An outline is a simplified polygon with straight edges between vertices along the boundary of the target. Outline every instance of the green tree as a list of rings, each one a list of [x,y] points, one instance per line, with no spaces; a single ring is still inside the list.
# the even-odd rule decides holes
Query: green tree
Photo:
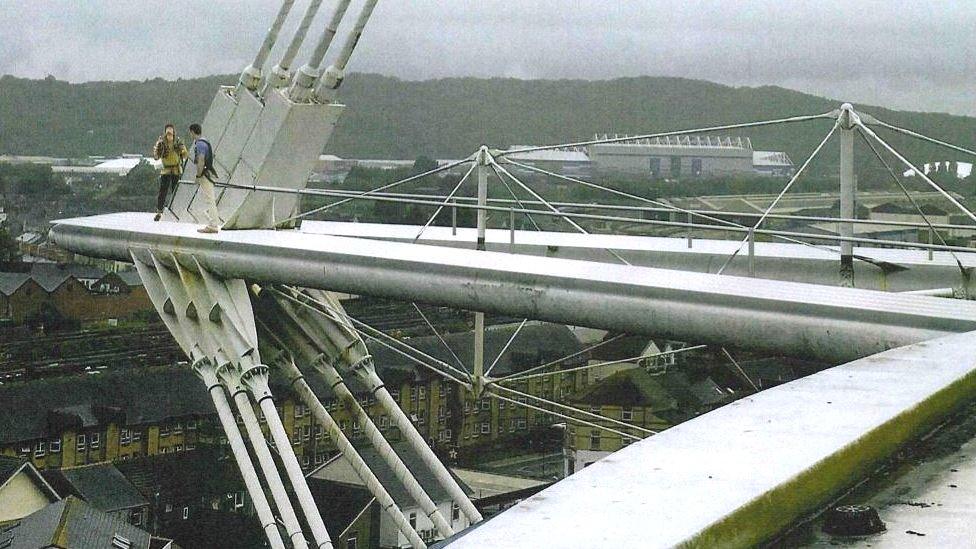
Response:
[[[9,262],[19,260],[21,256],[16,242],[6,229],[0,228],[0,262]]]

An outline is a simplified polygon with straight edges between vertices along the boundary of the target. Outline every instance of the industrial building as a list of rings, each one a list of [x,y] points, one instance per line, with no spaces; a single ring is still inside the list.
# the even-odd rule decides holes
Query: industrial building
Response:
[[[751,140],[746,137],[708,136],[671,136],[667,137],[637,139],[591,145],[586,149],[596,177],[624,177],[646,179],[672,179],[750,175],[791,176],[795,169],[792,162],[786,153],[754,150]],[[595,140],[623,138],[628,136],[597,135]]]

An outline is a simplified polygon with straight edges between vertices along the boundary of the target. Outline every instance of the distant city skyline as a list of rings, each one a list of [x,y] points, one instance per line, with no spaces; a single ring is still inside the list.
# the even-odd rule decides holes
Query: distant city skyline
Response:
[[[620,2],[538,0],[529,4],[486,0],[477,3],[418,0],[409,3],[380,1],[349,71],[378,73],[413,80],[460,76],[554,79],[563,78],[602,79],[639,75],[688,77],[732,85],[775,85],[836,99],[916,111],[934,111],[976,116],[976,12],[969,1],[936,0],[923,3],[900,0],[825,0],[817,3],[769,0]],[[52,76],[71,82],[191,77],[237,72],[250,62],[279,4],[276,0],[214,0],[204,3],[170,0],[163,13],[156,4],[126,0],[6,0],[0,8],[0,73],[33,78]],[[282,36],[286,42],[307,2],[299,0]],[[313,27],[310,47],[335,2],[326,2]],[[344,27],[349,28],[361,1],[354,1]]]

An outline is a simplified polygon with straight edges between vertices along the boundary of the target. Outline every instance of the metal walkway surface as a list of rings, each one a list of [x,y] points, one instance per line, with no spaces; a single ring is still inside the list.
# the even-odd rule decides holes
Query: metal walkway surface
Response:
[[[976,333],[964,333],[896,349],[839,366],[762,392],[709,413],[623,449],[513,507],[446,545],[452,549],[511,546],[538,547],[744,547],[758,544],[819,509],[876,468],[901,445],[922,436],[976,394]]]
[[[486,235],[487,250],[611,263],[618,262],[604,250],[611,249],[635,265],[706,273],[717,271],[740,245],[738,240],[693,239],[691,248],[686,238],[591,234],[587,235],[567,232],[532,231],[489,229]],[[963,276],[952,254],[941,251],[933,252],[930,259],[927,251],[860,246],[854,248],[854,254],[885,264],[886,269],[865,261],[855,261],[855,283],[858,288],[891,291],[923,290],[941,287],[976,290],[975,282]],[[756,277],[787,281],[834,285],[838,282],[838,253],[825,248],[778,242],[755,242],[754,265]],[[305,221],[301,231],[308,233],[409,242],[421,231],[421,226],[385,224]],[[417,243],[471,249],[476,238],[475,228],[431,226],[423,231]],[[746,276],[750,270],[745,246],[725,270],[724,274]],[[963,267],[976,267],[976,253],[955,253]]]
[[[280,283],[421,302],[702,343],[747,346],[754,349],[813,357],[835,362],[848,361],[899,346],[954,333],[976,330],[976,303],[912,295],[621,265],[311,234],[293,230],[223,231],[217,235],[202,235],[193,225],[152,221],[151,214],[125,213],[59,221],[51,231],[53,240],[66,249],[86,255],[124,261],[149,249],[186,258],[223,277]]]

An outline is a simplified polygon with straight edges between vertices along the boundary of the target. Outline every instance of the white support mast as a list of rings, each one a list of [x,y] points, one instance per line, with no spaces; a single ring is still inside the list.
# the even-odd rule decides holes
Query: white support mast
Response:
[[[366,0],[353,29],[347,39],[335,62],[324,72],[315,88],[315,98],[324,103],[335,101],[337,91],[344,78],[346,67],[362,35],[376,5],[379,0]]]
[[[310,100],[315,82],[321,75],[320,67],[338,30],[340,24],[352,0],[339,0],[327,25],[309,61],[299,69],[294,78],[288,95],[291,100],[297,102]]]
[[[263,76],[263,68],[276,42],[282,26],[291,10],[294,4],[295,0],[284,0],[266,36],[253,61],[242,73],[240,77],[240,83],[248,90],[255,92],[260,88]]]
[[[280,352],[279,358],[275,363],[285,375],[300,398],[309,408],[319,425],[325,430],[367,488],[376,498],[381,507],[389,516],[415,549],[427,549],[425,543],[379,480],[314,393],[291,358]]]
[[[297,55],[311,25],[322,3],[322,0],[311,0],[295,33],[285,52],[279,62],[272,68],[270,76],[267,83],[267,87],[274,88],[281,88],[287,85],[291,79],[291,65]]]
[[[854,128],[860,122],[851,104],[846,103],[842,105],[839,117],[840,141],[840,218],[852,220],[855,216],[856,184],[854,169]],[[840,276],[842,286],[854,287],[853,252],[853,242],[843,240],[840,244],[841,254]],[[840,236],[846,238],[852,238],[854,234],[854,224],[841,222],[838,227]]]

